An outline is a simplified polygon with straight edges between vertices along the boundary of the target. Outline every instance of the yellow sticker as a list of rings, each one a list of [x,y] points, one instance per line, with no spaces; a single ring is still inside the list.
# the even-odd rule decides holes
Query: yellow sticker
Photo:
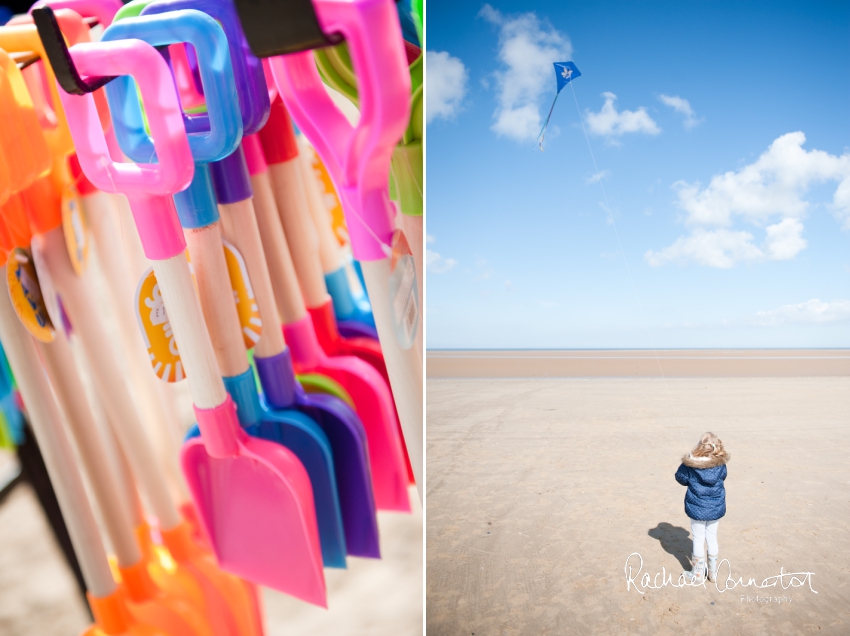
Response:
[[[136,314],[154,372],[158,377],[167,382],[179,382],[185,377],[179,352],[153,269],[149,267],[138,284],[136,295]]]
[[[224,252],[231,284],[245,344],[247,349],[253,348],[259,340],[262,332],[262,321],[251,284],[247,274],[247,269],[243,257],[235,247],[223,239]]]
[[[86,266],[89,252],[90,240],[86,218],[78,196],[74,191],[69,188],[63,192],[62,201],[62,221],[67,250],[75,272],[78,276],[82,274]]]
[[[25,328],[37,339],[42,342],[51,342],[54,338],[54,329],[45,305],[39,284],[34,262],[29,251],[21,248],[15,248],[9,255],[7,262],[7,282],[10,296],[14,309]]]
[[[311,146],[310,148],[311,165],[321,187],[324,202],[331,215],[333,231],[340,245],[345,247],[349,242],[349,238],[343,210],[329,174],[318,154]]]
[[[48,317],[55,329],[62,329],[68,336],[70,333],[70,324],[62,307],[59,295],[53,283],[45,256],[46,245],[43,235],[35,235],[32,239],[29,249],[29,253],[36,272],[41,294]]]

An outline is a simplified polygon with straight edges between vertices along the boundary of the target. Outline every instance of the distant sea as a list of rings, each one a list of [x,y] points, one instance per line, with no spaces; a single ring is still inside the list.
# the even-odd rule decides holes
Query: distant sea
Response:
[[[819,377],[850,376],[850,349],[668,349],[655,351],[642,349],[604,350],[465,350],[427,350],[427,378],[573,377],[641,377],[645,378],[708,377]]]

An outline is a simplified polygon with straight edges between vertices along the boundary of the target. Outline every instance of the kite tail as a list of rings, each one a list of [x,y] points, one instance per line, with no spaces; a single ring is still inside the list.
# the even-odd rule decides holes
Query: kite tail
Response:
[[[559,94],[559,92],[557,92],[545,122],[538,136],[538,140],[539,146],[541,151],[543,151],[543,143],[545,136],[545,132],[546,130]]]

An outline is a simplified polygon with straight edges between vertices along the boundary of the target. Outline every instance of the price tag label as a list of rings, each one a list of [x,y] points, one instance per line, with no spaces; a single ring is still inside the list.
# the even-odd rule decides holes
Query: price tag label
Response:
[[[389,283],[389,289],[391,310],[396,337],[402,349],[409,349],[414,343],[419,321],[419,303],[417,283],[414,259],[408,243],[402,231],[397,229],[393,234],[392,245],[391,272]]]

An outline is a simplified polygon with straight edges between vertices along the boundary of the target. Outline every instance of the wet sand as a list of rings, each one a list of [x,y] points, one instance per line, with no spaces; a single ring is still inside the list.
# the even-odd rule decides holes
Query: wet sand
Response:
[[[679,634],[685,632],[752,634],[850,633],[850,469],[850,372],[841,377],[769,377],[567,378],[430,378],[428,383],[426,624],[429,634]],[[713,430],[724,440],[732,456],[727,483],[728,512],[719,525],[720,554],[731,563],[732,581],[721,575],[720,589],[751,577],[760,583],[783,572],[813,572],[801,587],[738,587],[720,592],[711,582],[704,588],[627,589],[626,560],[635,552],[644,560],[640,575],[636,555],[631,562],[635,582],[646,572],[660,584],[662,570],[676,582],[691,552],[689,521],[683,511],[684,489],[672,479],[680,458],[704,430]],[[487,368],[494,374],[504,372],[492,359]],[[459,369],[480,369],[477,361]],[[433,357],[429,354],[429,374],[434,374]]]
[[[427,374],[429,378],[470,377],[641,377],[651,378],[674,377],[801,377],[850,376],[850,349],[810,350],[714,350],[511,350],[493,351],[471,350],[432,350],[427,353]]]

